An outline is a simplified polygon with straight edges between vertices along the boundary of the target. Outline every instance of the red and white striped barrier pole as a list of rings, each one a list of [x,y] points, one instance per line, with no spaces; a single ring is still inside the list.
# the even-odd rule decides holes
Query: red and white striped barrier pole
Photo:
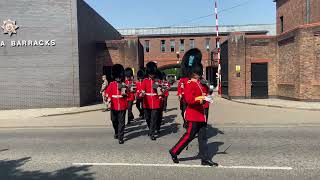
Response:
[[[218,59],[218,70],[217,77],[218,81],[217,86],[219,95],[221,95],[222,91],[221,84],[221,69],[220,52],[221,52],[220,45],[219,28],[218,14],[218,10],[217,1],[215,1],[215,6],[216,28],[216,37],[217,49],[218,53],[217,51]]]

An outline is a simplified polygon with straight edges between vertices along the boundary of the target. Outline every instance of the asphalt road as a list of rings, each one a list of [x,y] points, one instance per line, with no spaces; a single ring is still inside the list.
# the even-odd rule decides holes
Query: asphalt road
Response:
[[[113,130],[109,128],[67,128],[23,129],[0,129],[0,179],[82,179],[86,180],[93,179],[137,179],[141,180],[148,179],[233,179],[242,180],[253,179],[283,179],[293,180],[312,179],[317,180],[320,176],[320,127],[227,127],[209,128],[209,143],[210,153],[214,161],[220,164],[220,167],[200,167],[200,160],[196,157],[198,150],[196,140],[192,142],[188,151],[184,151],[179,158],[181,162],[177,167],[173,164],[168,154],[168,149],[175,144],[183,132],[178,124],[174,123],[171,119],[167,119],[160,137],[155,143],[148,138],[144,122],[138,120],[133,126],[126,128],[125,145],[120,145],[113,138]]]
[[[117,141],[113,139],[113,129],[109,126],[110,122],[109,115],[100,111],[73,115],[38,118],[32,121],[45,123],[54,121],[57,126],[63,126],[58,122],[67,122],[65,127],[58,127],[26,128],[24,126],[14,125],[21,128],[0,128],[0,180],[23,179],[47,179],[51,180],[78,179],[88,180],[95,179],[108,180],[137,179],[141,180],[162,179],[184,180],[189,179],[210,179],[243,180],[254,179],[305,180],[320,180],[320,125],[319,120],[320,112],[263,107],[240,104],[217,98],[210,108],[210,124],[216,126],[208,128],[210,154],[215,162],[219,163],[220,167],[200,167],[200,161],[197,157],[198,148],[196,140],[189,146],[189,150],[182,153],[180,157],[180,165],[172,164],[168,151],[178,140],[182,134],[180,113],[177,109],[178,102],[177,97],[172,94],[169,100],[169,111],[165,116],[165,124],[162,128],[162,135],[155,143],[148,138],[146,126],[144,121],[138,121],[126,129],[125,144],[120,146]]]

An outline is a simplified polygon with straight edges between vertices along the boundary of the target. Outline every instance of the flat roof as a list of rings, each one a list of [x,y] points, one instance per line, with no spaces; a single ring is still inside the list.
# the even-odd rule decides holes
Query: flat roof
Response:
[[[174,27],[142,28],[134,28],[120,29],[116,29],[124,36],[170,36],[193,35],[201,35],[216,34],[216,27],[214,26],[199,26],[197,27]],[[255,25],[229,25],[219,26],[219,33],[222,34],[229,34],[232,32],[245,32],[249,34],[259,34],[276,35],[276,24],[259,24]]]

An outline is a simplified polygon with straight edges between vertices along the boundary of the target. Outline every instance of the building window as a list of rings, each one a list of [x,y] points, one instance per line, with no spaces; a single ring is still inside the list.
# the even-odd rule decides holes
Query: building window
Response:
[[[194,39],[190,39],[190,49],[195,48],[195,40]]]
[[[150,42],[151,41],[147,40],[145,42],[145,52],[148,52],[146,53],[150,52]]]
[[[166,52],[166,41],[165,40],[161,40],[161,52]]]
[[[185,50],[185,48],[184,39],[181,39],[180,42],[180,52],[184,52]]]
[[[205,44],[205,48],[206,50],[210,50],[210,38],[206,38]]]
[[[171,52],[175,52],[175,40],[170,40],[170,50]]]
[[[281,33],[284,32],[284,18],[282,15],[280,18],[280,29]]]

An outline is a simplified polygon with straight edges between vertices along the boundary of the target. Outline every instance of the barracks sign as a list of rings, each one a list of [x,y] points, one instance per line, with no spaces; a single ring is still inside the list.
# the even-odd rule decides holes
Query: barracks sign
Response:
[[[56,46],[56,41],[54,40],[18,40],[4,41],[0,40],[0,47],[4,47],[8,46],[15,47],[23,47],[34,46],[32,47],[41,46]],[[3,21],[3,25],[0,27],[3,29],[3,33],[6,34],[7,34],[11,37],[13,34],[17,34],[17,29],[18,31],[19,27],[16,23],[16,21],[13,21],[9,19],[10,20]]]

